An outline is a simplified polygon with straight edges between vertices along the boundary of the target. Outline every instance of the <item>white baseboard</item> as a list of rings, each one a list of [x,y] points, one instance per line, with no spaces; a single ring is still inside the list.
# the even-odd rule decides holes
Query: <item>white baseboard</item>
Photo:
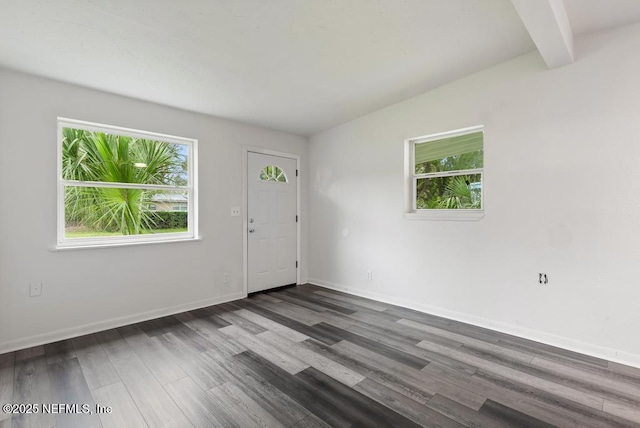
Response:
[[[640,368],[640,355],[622,351],[569,338],[498,321],[492,320],[442,308],[377,293],[365,290],[333,283],[315,278],[309,278],[308,283],[358,296],[367,298],[407,308],[485,328],[572,351],[622,364]]]
[[[131,315],[97,322],[28,337],[0,343],[0,354],[68,339],[140,322],[171,315],[244,298],[247,296],[243,291],[201,300],[194,302],[159,309]]]

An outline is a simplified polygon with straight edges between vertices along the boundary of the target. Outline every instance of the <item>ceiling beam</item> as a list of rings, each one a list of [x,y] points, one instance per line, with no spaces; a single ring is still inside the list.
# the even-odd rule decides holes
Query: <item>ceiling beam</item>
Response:
[[[511,0],[514,6],[549,69],[563,66],[573,62],[573,35],[567,15],[563,0]]]

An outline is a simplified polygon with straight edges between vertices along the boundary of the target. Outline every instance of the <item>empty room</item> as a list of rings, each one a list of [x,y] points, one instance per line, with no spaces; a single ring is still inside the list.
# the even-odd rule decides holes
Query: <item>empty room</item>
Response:
[[[0,0],[0,428],[19,427],[566,427],[640,427],[640,2],[636,0],[83,0]]]

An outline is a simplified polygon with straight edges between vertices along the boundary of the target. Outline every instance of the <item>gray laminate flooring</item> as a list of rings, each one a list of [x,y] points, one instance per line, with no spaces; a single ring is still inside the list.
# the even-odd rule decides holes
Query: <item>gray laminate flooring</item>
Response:
[[[0,427],[227,427],[277,426],[288,427],[360,426],[365,427],[550,427],[640,427],[640,369],[634,368],[431,315],[305,284],[240,300],[11,353],[0,355],[0,403],[39,404],[38,414],[0,414]],[[96,413],[96,406],[111,406],[111,412]],[[92,412],[85,414],[76,413],[84,405]]]

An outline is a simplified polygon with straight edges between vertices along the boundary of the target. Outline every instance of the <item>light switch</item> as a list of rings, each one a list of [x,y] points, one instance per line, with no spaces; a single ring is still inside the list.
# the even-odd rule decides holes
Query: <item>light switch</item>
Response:
[[[231,216],[240,216],[240,207],[232,207],[231,210]]]

